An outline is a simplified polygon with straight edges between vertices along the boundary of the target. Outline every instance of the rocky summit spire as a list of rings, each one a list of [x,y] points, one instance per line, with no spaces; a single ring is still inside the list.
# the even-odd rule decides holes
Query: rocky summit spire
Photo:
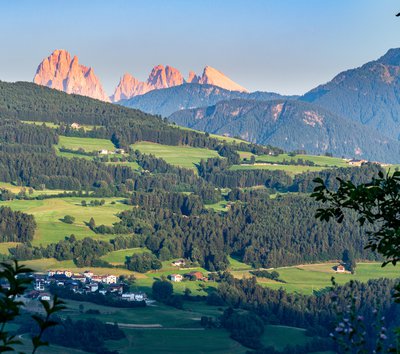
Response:
[[[60,90],[68,93],[72,93],[90,97],[105,101],[110,101],[102,86],[98,78],[94,73],[94,71],[90,66],[89,68],[80,64],[77,56],[74,56],[71,60],[71,55],[65,50],[55,50],[51,55],[43,60],[39,65],[33,80],[37,84]]]
[[[202,77],[200,78],[199,83],[204,84],[208,84],[220,87],[231,91],[235,91],[248,92],[245,88],[234,82],[221,72],[216,69],[209,66],[206,66],[203,71]]]

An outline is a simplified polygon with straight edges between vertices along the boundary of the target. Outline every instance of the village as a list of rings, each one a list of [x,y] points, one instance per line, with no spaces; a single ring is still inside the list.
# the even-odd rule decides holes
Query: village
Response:
[[[35,273],[31,276],[34,278],[33,289],[27,294],[26,298],[49,301],[52,300],[51,288],[55,287],[59,289],[63,289],[75,294],[87,295],[91,295],[99,294],[105,297],[111,297],[116,300],[120,300],[132,302],[144,302],[149,305],[155,301],[148,298],[148,296],[145,292],[139,291],[134,292],[130,291],[130,286],[124,278],[111,274],[101,275],[95,274],[92,270],[87,270],[81,273],[75,273],[70,270],[48,270],[47,273]],[[182,274],[175,273],[167,276],[167,279],[172,282],[193,281],[208,281],[208,279],[201,271],[192,271]],[[179,268],[186,266],[186,261],[182,258],[171,263],[172,266]]]

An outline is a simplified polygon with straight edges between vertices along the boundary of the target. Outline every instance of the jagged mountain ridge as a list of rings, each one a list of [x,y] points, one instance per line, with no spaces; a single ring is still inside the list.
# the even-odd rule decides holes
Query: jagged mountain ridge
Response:
[[[387,162],[397,162],[400,151],[400,143],[384,136],[356,122],[342,118],[320,107],[304,102],[292,100],[277,100],[263,101],[236,99],[221,101],[214,105],[207,107],[179,111],[173,114],[168,118],[173,122],[191,128],[221,135],[238,136],[249,141],[261,144],[269,144],[278,146],[288,151],[302,149],[314,154],[329,152],[337,156],[354,157]]]
[[[33,80],[34,83],[52,88],[69,93],[79,94],[104,101],[110,101],[93,69],[80,64],[77,56],[72,57],[66,50],[55,50],[51,55],[43,60],[39,65]]]
[[[197,75],[191,70],[186,81],[179,70],[168,65],[157,65],[151,71],[146,81],[141,81],[127,73],[122,76],[112,96],[108,97],[103,88],[98,77],[94,73],[93,68],[80,65],[77,55],[72,58],[68,51],[62,49],[56,50],[52,53],[40,63],[33,79],[34,83],[52,88],[69,93],[79,94],[102,100],[115,102],[133,97],[138,95],[142,95],[150,91],[155,90],[178,86],[187,83],[210,84],[224,88],[233,91],[247,92],[246,89],[233,81],[221,72],[216,69],[209,66],[205,67],[201,76]]]

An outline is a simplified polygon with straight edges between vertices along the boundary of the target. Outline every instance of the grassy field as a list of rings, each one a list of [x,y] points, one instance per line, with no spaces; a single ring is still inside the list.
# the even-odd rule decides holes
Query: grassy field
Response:
[[[315,163],[316,165],[326,167],[349,167],[346,161],[341,158],[336,157],[332,157],[312,155],[301,155],[301,154],[293,156],[289,156],[288,154],[281,154],[277,156],[265,155],[256,156],[256,162],[260,162],[275,163],[283,162],[284,160],[288,161],[301,159],[311,161]]]
[[[218,202],[213,204],[205,204],[205,208],[210,209],[212,209],[216,211],[226,211],[229,209],[227,208],[228,202],[224,200],[222,200]]]
[[[58,148],[63,147],[74,150],[81,148],[86,151],[89,152],[97,151],[103,149],[111,150],[115,150],[115,147],[111,141],[106,139],[88,138],[73,137],[59,136],[59,143],[55,146]]]
[[[163,159],[170,164],[186,168],[196,169],[196,164],[198,164],[201,159],[205,159],[213,157],[220,157],[216,151],[202,148],[195,148],[187,146],[174,146],[164,145],[148,142],[140,142],[131,146],[134,148],[145,154],[151,154],[159,158]]]
[[[215,138],[228,143],[243,143],[250,144],[248,141],[238,138],[231,137],[214,134],[209,134],[210,137]],[[205,132],[189,128],[188,127],[178,126],[174,124],[172,124],[170,125],[174,127],[183,130],[187,130],[196,132],[201,134],[205,134]]]
[[[111,226],[115,222],[120,221],[116,215],[120,212],[132,208],[125,204],[118,198],[104,198],[106,201],[105,205],[93,207],[90,206],[84,207],[80,204],[82,200],[90,201],[98,198],[75,197],[73,198],[59,198],[40,200],[16,200],[4,202],[0,202],[0,205],[5,205],[17,210],[34,215],[38,227],[37,228],[33,242],[34,245],[46,245],[63,239],[67,236],[74,234],[77,238],[92,237],[98,239],[109,239],[112,235],[103,235],[95,234],[86,224],[92,216],[98,225],[102,224]],[[67,224],[59,220],[66,215],[71,215],[77,220],[72,224]],[[114,200],[115,204],[111,204]]]
[[[275,170],[279,170],[284,171],[291,175],[294,175],[309,171],[313,172],[314,171],[320,171],[326,169],[326,167],[316,166],[304,166],[288,165],[284,165],[274,164],[276,165],[268,164],[257,164],[253,165],[235,165],[231,166],[230,170],[249,170],[254,169]]]
[[[20,243],[16,242],[3,242],[5,243],[0,243],[0,254],[7,255],[9,254],[9,248],[13,248],[17,246]]]
[[[145,248],[131,248],[129,249],[125,249],[114,251],[108,254],[101,257],[101,259],[110,263],[110,264],[117,265],[122,265],[125,263],[126,257],[132,256],[134,254],[140,254],[145,252],[149,252],[151,251]]]
[[[35,197],[41,195],[55,195],[66,192],[63,190],[52,190],[48,189],[40,190],[36,190],[32,188],[33,193],[31,195],[29,192],[30,187],[27,187],[17,186],[10,183],[2,182],[0,182],[0,189],[6,189],[10,191],[15,194],[17,194],[23,190],[25,187],[26,194],[29,197]]]
[[[130,309],[118,309],[87,303],[83,303],[85,311],[89,309],[99,310],[101,315],[91,315],[79,313],[79,302],[67,300],[68,312],[64,313],[74,320],[94,317],[104,322],[116,322],[124,325],[135,325],[139,328],[124,328],[127,338],[117,342],[109,341],[107,348],[117,350],[121,353],[130,353],[134,352],[143,353],[197,353],[246,353],[246,348],[230,338],[228,332],[222,329],[203,330],[200,325],[201,316],[207,316],[216,318],[220,316],[225,308],[209,306],[202,302],[186,302],[182,310],[177,309],[160,304],[144,308]],[[277,349],[284,348],[287,344],[296,345],[305,343],[311,339],[305,336],[305,330],[298,328],[268,325],[262,338],[264,345],[273,346]],[[147,325],[157,325],[159,328],[141,328]]]
[[[258,282],[263,285],[276,289],[283,288],[290,292],[298,292],[306,294],[312,294],[314,290],[319,290],[331,285],[330,277],[334,276],[338,284],[343,284],[353,279],[364,282],[370,279],[383,278],[400,278],[400,271],[395,267],[389,265],[383,268],[381,267],[381,263],[358,263],[355,274],[346,273],[342,274],[336,273],[332,268],[339,263],[324,263],[322,264],[314,264],[279,268],[275,269],[280,275],[280,279],[286,281],[286,283],[277,282],[263,278],[258,278]],[[250,276],[249,271],[236,271],[232,273],[239,278]]]

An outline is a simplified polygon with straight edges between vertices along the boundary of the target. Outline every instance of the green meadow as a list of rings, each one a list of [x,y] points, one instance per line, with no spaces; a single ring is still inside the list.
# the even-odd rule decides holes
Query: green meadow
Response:
[[[101,259],[108,262],[113,265],[122,265],[126,262],[126,257],[130,257],[134,254],[141,254],[145,252],[149,252],[151,251],[146,248],[132,248],[128,249],[123,249],[111,252],[101,257]]]
[[[10,191],[15,194],[17,194],[24,190],[25,190],[27,196],[30,197],[36,197],[42,195],[55,195],[60,194],[66,192],[65,190],[49,189],[37,190],[32,188],[32,194],[29,193],[30,189],[29,187],[17,186],[13,184],[4,182],[0,182],[0,189],[5,189]]]
[[[352,280],[357,280],[362,282],[366,282],[371,279],[384,278],[389,278],[391,279],[400,278],[400,271],[395,267],[388,265],[382,268],[380,263],[357,263],[356,271],[354,275],[347,273],[336,273],[333,268],[339,263],[324,263],[320,264],[312,264],[278,268],[274,269],[280,274],[280,279],[287,283],[278,282],[263,278],[256,278],[260,284],[276,289],[282,288],[290,292],[297,292],[307,294],[311,294],[315,291],[325,288],[331,285],[331,277],[334,276],[337,284],[343,284]],[[233,272],[234,276],[239,278],[251,276],[248,271],[237,271]]]
[[[289,156],[288,154],[281,154],[276,156],[268,155],[264,155],[256,156],[256,162],[277,163],[285,161],[283,160],[289,161],[293,160],[296,161],[300,159],[306,160],[314,162],[316,166],[331,167],[347,167],[349,166],[345,160],[341,158],[335,157],[322,156],[312,155],[305,155],[301,154],[293,156]]]
[[[104,198],[107,202],[102,206],[89,206],[83,207],[80,202],[85,199],[88,203],[92,200],[100,200],[99,198],[77,197],[70,197],[68,198],[55,198],[40,200],[17,200],[0,202],[0,205],[8,206],[14,210],[18,210],[30,214],[34,215],[37,225],[33,245],[45,245],[59,241],[72,234],[78,238],[91,237],[98,239],[108,239],[113,235],[102,235],[96,234],[86,225],[92,216],[98,225],[104,224],[110,226],[115,222],[119,221],[117,215],[119,212],[132,208],[122,202],[120,198]],[[67,224],[61,221],[65,215],[71,215],[77,220],[72,224]],[[110,203],[115,202],[115,204]]]
[[[263,164],[246,165],[248,164],[242,165],[234,165],[230,167],[230,170],[251,170],[255,169],[272,170],[279,170],[284,171],[291,175],[302,174],[300,173],[308,172],[321,171],[327,168],[326,167],[316,166],[311,166],[289,165],[281,165],[277,164],[261,163]]]
[[[197,170],[196,166],[200,161],[201,159],[205,159],[215,157],[219,157],[217,151],[207,149],[203,148],[197,148],[186,146],[176,146],[164,145],[148,142],[139,142],[132,145],[132,148],[141,152],[145,154],[151,154],[157,157],[163,159],[170,164],[178,166]]]
[[[88,152],[98,151],[102,149],[112,150],[111,151],[115,150],[115,147],[111,141],[106,139],[91,138],[69,137],[63,136],[59,136],[59,143],[55,146],[58,148],[63,147],[74,150],[82,149]]]

